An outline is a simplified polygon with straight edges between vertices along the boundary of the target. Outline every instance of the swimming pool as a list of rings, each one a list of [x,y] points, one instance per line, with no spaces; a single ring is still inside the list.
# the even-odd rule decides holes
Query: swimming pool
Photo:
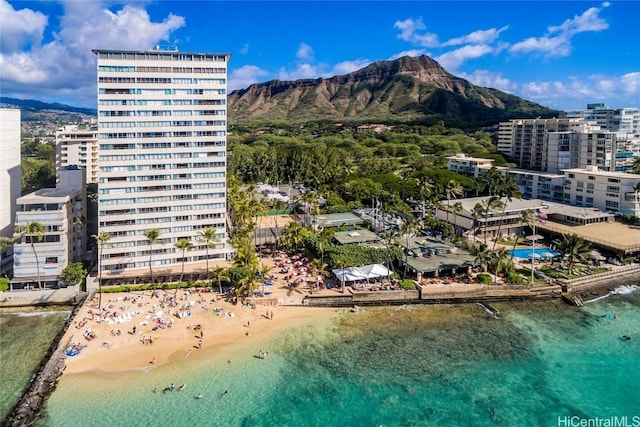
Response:
[[[558,253],[548,248],[545,247],[535,248],[509,250],[508,252],[516,258],[527,259],[535,258],[548,259],[558,256]]]

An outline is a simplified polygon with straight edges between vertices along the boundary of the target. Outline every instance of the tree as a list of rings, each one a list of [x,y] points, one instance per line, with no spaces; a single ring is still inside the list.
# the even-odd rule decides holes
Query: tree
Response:
[[[569,266],[569,275],[573,274],[573,268],[576,262],[587,262],[588,260],[591,249],[591,243],[581,238],[575,234],[563,235],[561,239],[556,239],[554,242],[556,246],[556,251],[564,257],[568,258]]]
[[[102,232],[97,235],[92,235],[92,238],[94,238],[98,247],[98,271],[99,275],[98,282],[99,289],[98,298],[98,309],[101,309],[102,282],[102,255],[103,249],[108,243],[111,237],[109,233]]]
[[[311,273],[315,278],[315,288],[318,289],[320,288],[319,281],[320,277],[328,277],[329,273],[327,268],[328,268],[327,264],[323,263],[321,260],[316,258],[317,259],[312,260],[309,265],[309,269]]]
[[[154,229],[145,230],[144,235],[147,239],[149,244],[149,265],[150,279],[155,291],[155,282],[153,276],[152,260],[153,252],[153,245],[156,243],[161,243],[159,230],[154,228]]]
[[[532,210],[528,209],[520,213],[519,222],[521,226],[525,226],[532,227],[536,218],[536,217]],[[518,241],[517,236],[514,240],[512,251],[512,260],[513,258],[513,252],[515,251]],[[525,234],[523,230],[523,236]]]
[[[487,245],[483,243],[477,243],[470,247],[470,253],[475,257],[474,264],[481,267],[483,272],[487,272],[489,264],[491,263],[493,256],[493,252],[489,249]]]
[[[631,167],[633,173],[638,174],[640,174],[640,157],[637,157],[634,161]]]
[[[458,231],[460,228],[457,224],[457,215],[458,215],[464,211],[464,209],[462,203],[458,201],[458,202],[454,203],[453,207],[452,208],[453,217],[454,229],[454,233],[457,238],[458,235]]]
[[[276,252],[278,249],[278,245],[280,237],[278,219],[279,215],[279,211],[280,211],[286,208],[286,205],[284,201],[279,199],[274,199],[272,202],[272,207],[275,211],[275,227],[276,231],[275,242],[275,248]]]
[[[212,269],[211,274],[211,279],[217,281],[219,289],[219,293],[223,294],[222,293],[221,281],[223,280],[227,280],[227,282],[230,278],[229,279],[228,269],[225,268],[221,266],[217,266]]]
[[[185,252],[193,248],[192,244],[188,239],[184,238],[180,238],[175,244],[176,248],[182,251],[181,273],[179,282],[182,283],[183,279],[185,262],[186,261]],[[176,288],[176,293],[177,295],[178,286]]]
[[[68,264],[63,270],[58,279],[66,286],[72,286],[77,284],[81,282],[87,275],[87,271],[81,262],[74,262]]]
[[[409,239],[415,235],[419,229],[419,225],[417,221],[413,218],[409,218],[403,222],[401,228],[401,233],[405,239],[405,255],[404,276],[406,279],[407,275],[408,263],[409,243]]]
[[[508,175],[500,180],[500,186],[497,191],[499,197],[506,199],[502,204],[501,218],[498,227],[496,238],[493,245],[493,251],[495,249],[502,225],[508,203],[510,203],[514,197],[520,199],[521,195],[519,188],[517,185],[513,176]]]
[[[494,286],[497,282],[497,277],[500,272],[504,273],[504,276],[507,277],[513,270],[513,262],[509,254],[505,248],[502,247],[497,250],[493,252],[492,260],[491,261],[490,266],[493,271],[494,275]]]
[[[30,244],[36,261],[37,274],[37,278],[39,289],[42,289],[42,285],[40,273],[39,260],[37,252],[35,248],[34,242],[42,240],[44,236],[45,232],[45,228],[43,224],[33,221],[35,222],[30,222],[25,225],[22,230],[22,233],[29,237]]]
[[[206,244],[206,266],[207,278],[208,280],[210,275],[209,266],[209,249],[215,247],[215,245],[219,240],[216,235],[215,230],[209,227],[206,227],[201,230],[197,234],[199,241]]]
[[[261,263],[258,268],[257,273],[258,277],[261,279],[262,283],[262,295],[264,298],[265,294],[265,286],[267,278],[267,276],[273,268],[274,267],[267,264]]]
[[[446,221],[449,222],[449,211],[451,208],[451,200],[463,195],[464,191],[463,187],[457,182],[455,180],[451,180],[447,182],[445,189],[445,195],[447,200]]]
[[[484,216],[484,223],[483,227],[484,239],[484,243],[487,244],[487,229],[488,219],[490,214],[499,210],[503,208],[503,204],[498,196],[490,196],[489,198],[482,201],[481,206],[482,212]]]
[[[301,249],[308,234],[310,232],[303,227],[293,222],[288,224],[283,233],[282,240],[282,245],[290,251],[297,251]]]

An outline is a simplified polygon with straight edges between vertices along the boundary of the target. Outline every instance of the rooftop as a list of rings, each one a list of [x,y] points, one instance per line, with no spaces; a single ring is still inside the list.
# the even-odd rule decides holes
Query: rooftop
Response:
[[[314,217],[316,224],[319,228],[335,227],[339,227],[343,225],[357,225],[362,224],[364,220],[356,215],[350,212],[345,212],[341,213],[337,213],[318,215]]]
[[[361,243],[376,242],[382,239],[378,235],[371,231],[363,229],[340,232],[334,233],[334,239],[340,244],[350,244]]]

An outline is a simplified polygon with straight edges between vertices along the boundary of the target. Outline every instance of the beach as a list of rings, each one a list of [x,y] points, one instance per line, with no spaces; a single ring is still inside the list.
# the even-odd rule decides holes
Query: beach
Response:
[[[157,295],[152,297],[153,291],[106,294],[102,295],[103,315],[99,315],[96,297],[81,309],[62,342],[70,341],[80,349],[80,353],[68,359],[65,374],[95,371],[113,372],[144,369],[191,357],[197,352],[215,350],[224,351],[241,346],[253,346],[274,334],[336,313],[335,309],[253,304],[243,304],[240,299],[234,304],[216,292],[192,289],[180,289],[174,296],[174,291],[156,291]],[[273,296],[264,302],[277,302],[278,296],[285,296],[290,292],[273,284]],[[87,339],[88,333],[95,337]]]

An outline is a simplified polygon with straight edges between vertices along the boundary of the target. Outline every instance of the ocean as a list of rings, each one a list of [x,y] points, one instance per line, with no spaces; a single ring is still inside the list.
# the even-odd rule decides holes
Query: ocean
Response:
[[[239,347],[225,351],[196,352],[192,358],[144,370],[115,374],[100,372],[63,376],[47,403],[38,426],[324,426],[559,426],[574,421],[610,418],[640,423],[640,293],[627,286],[617,294],[576,309],[559,301],[490,304],[502,314],[495,320],[480,305],[461,305],[382,307],[345,311],[337,319],[318,322],[271,337],[257,348]],[[182,391],[161,391],[172,383],[185,386]],[[269,351],[269,357],[257,358],[259,350]],[[627,334],[632,340],[620,339]]]
[[[0,420],[5,418],[11,409],[19,400],[26,389],[34,372],[38,367],[57,334],[61,329],[71,313],[71,307],[51,307],[35,309],[26,308],[14,309],[1,309],[0,314],[0,376],[1,380],[0,393]]]

